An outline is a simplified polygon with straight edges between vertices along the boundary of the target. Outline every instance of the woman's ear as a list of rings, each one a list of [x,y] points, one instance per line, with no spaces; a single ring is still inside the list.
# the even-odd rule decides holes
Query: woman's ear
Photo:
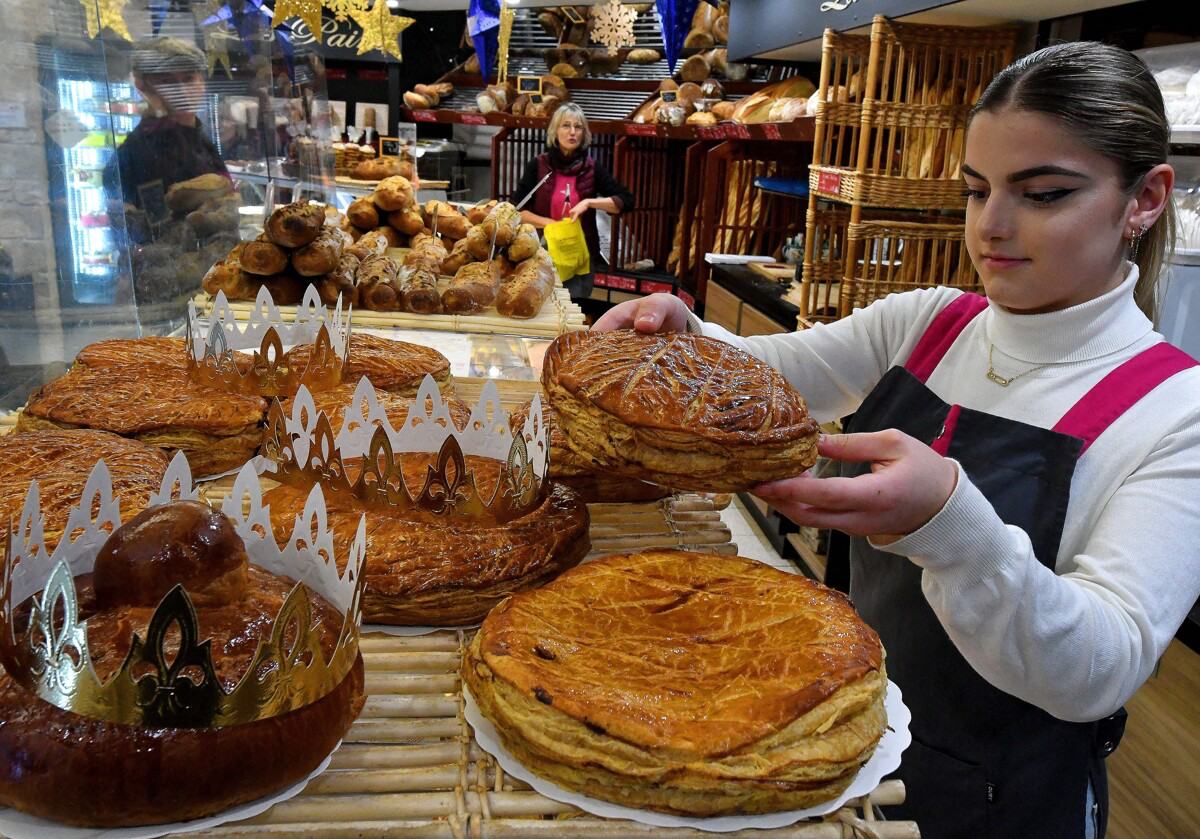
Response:
[[[1134,233],[1152,227],[1166,208],[1174,186],[1174,170],[1169,164],[1163,163],[1155,166],[1145,175],[1140,186],[1132,197],[1131,208],[1127,222],[1129,232]]]

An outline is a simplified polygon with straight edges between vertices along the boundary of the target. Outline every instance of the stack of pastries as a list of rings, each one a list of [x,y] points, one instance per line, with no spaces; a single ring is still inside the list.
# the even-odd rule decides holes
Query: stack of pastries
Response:
[[[635,554],[606,556],[572,570],[540,589],[512,596],[489,614],[464,657],[461,676],[484,716],[493,723],[505,748],[531,771],[563,787],[618,804],[689,816],[748,814],[803,808],[838,797],[872,754],[888,723],[883,703],[887,680],[879,637],[859,619],[846,596],[810,580],[747,559],[653,549]]]
[[[808,415],[803,399],[776,370],[725,342],[697,335],[679,333],[648,335],[629,330],[609,332],[572,332],[561,335],[548,347],[543,364],[543,386],[567,444],[580,457],[611,472],[682,490],[717,492],[745,491],[760,483],[799,475],[815,463],[819,425]]]
[[[183,821],[213,814],[281,790],[310,774],[343,738],[363,706],[364,678],[360,657],[349,673],[329,694],[286,714],[223,727],[153,727],[118,723],[80,715],[47,703],[0,670],[0,804],[43,818],[86,827],[117,827]],[[80,620],[87,619],[88,646],[97,675],[106,682],[124,665],[133,633],[146,640],[154,608],[177,583],[185,586],[195,607],[200,638],[208,641],[216,679],[226,692],[239,683],[295,582],[249,563],[244,543],[227,517],[199,502],[179,501],[147,509],[114,531],[97,555],[94,571],[76,579]],[[312,592],[308,597],[324,657],[331,658],[343,623],[342,613]]]
[[[268,407],[265,399],[199,385],[189,377],[184,339],[150,337],[104,341],[84,347],[70,371],[33,392],[17,421],[17,432],[86,428],[107,431],[170,453],[184,451],[196,476],[209,475],[240,467],[259,450]],[[343,380],[354,384],[364,375],[380,390],[414,395],[424,375],[431,375],[447,390],[450,386],[450,362],[434,349],[352,332]],[[288,355],[292,364],[305,364],[312,347],[303,345],[292,348]],[[251,355],[235,354],[240,364],[252,365]]]

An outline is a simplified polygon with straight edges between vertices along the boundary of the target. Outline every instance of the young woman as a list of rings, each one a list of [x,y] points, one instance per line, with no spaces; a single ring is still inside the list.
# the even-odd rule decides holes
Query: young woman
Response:
[[[1117,745],[1123,725],[1122,706],[1147,678],[1200,592],[1200,367],[1154,332],[1149,312],[1172,225],[1169,134],[1159,90],[1143,62],[1123,50],[1094,43],[1071,43],[1043,49],[1013,64],[992,82],[973,111],[965,146],[966,242],[989,298],[938,287],[889,297],[832,324],[793,334],[745,339],[692,319],[678,299],[663,294],[620,305],[596,326],[654,331],[696,328],[737,345],[783,370],[820,421],[855,414],[845,434],[823,438],[820,453],[843,462],[843,477],[819,480],[807,475],[760,486],[755,493],[798,523],[851,533],[851,596],[886,645],[888,669],[913,713],[911,744],[899,771],[908,795],[899,815],[917,820],[924,837],[1101,836],[1108,799],[1103,760]]]
[[[546,143],[548,150],[529,162],[511,199],[515,203],[521,202],[531,190],[538,189],[522,211],[522,221],[541,229],[552,222],[567,218],[580,221],[594,265],[600,250],[594,210],[601,210],[614,215],[634,209],[634,198],[627,188],[614,179],[605,167],[586,152],[592,138],[586,119],[578,104],[568,103],[557,109],[548,126]],[[561,278],[573,299],[587,299],[593,290],[593,275],[591,271],[577,276]]]

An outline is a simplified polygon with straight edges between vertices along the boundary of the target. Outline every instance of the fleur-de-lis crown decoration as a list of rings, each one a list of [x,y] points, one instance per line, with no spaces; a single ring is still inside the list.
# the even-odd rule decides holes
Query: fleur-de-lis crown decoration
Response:
[[[154,728],[170,727],[215,728],[251,722],[287,713],[323,698],[345,680],[358,658],[366,537],[365,517],[361,518],[341,575],[334,559],[334,536],[327,530],[325,501],[320,486],[314,486],[288,540],[281,549],[274,536],[253,465],[243,467],[223,507],[243,541],[251,564],[296,581],[236,686],[227,691],[216,676],[209,641],[201,638],[196,610],[183,585],[174,586],[154,610],[144,634],[132,633],[124,663],[106,682],[97,674],[88,644],[87,621],[81,619],[75,577],[92,572],[100,548],[122,522],[107,466],[101,459],[90,474],[78,506],[71,508],[64,532],[75,538],[64,538],[52,552],[46,552],[37,483],[31,483],[17,528],[7,527],[0,577],[0,663],[22,687],[54,706],[87,717]],[[185,456],[177,453],[149,506],[198,497]],[[320,595],[343,615],[335,646],[329,656],[323,653],[320,628],[311,611],[310,592]]]
[[[261,453],[271,462],[270,477],[297,486],[322,485],[333,496],[355,499],[369,506],[400,511],[418,511],[426,517],[461,518],[501,524],[534,511],[544,500],[549,488],[549,436],[540,396],[536,396],[520,430],[511,430],[494,381],[487,381],[464,429],[458,429],[434,378],[425,376],[401,428],[394,428],[371,383],[364,377],[359,382],[340,429],[334,429],[329,416],[317,410],[311,394],[302,386],[294,400],[290,417],[276,399],[270,408]],[[405,479],[405,462],[409,463],[409,478]]]
[[[260,288],[247,321],[241,325],[223,292],[217,292],[207,324],[199,317],[194,302],[189,300],[186,341],[189,375],[195,381],[218,389],[270,398],[292,396],[302,384],[318,391],[338,385],[349,352],[351,308],[343,316],[341,295],[331,314],[322,303],[314,286],[309,285],[293,320],[286,321],[266,287]],[[314,345],[303,366],[294,366],[284,349],[307,344]]]

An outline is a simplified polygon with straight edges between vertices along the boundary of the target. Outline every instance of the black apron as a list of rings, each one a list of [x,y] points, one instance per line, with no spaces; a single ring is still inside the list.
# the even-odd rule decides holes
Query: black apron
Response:
[[[903,557],[875,550],[863,537],[850,539],[851,596],[861,616],[881,635],[889,678],[899,686],[912,713],[912,741],[896,774],[906,785],[905,804],[884,810],[890,817],[915,820],[924,839],[995,837],[1083,839],[1086,817],[1095,819],[1098,836],[1103,836],[1107,817],[1107,784],[1103,759],[1115,749],[1124,728],[1125,710],[1099,722],[1069,723],[990,685],[971,667],[953,644],[921,591],[921,569]],[[923,383],[970,320],[987,306],[981,297],[963,294],[936,319],[904,368],[892,368],[865,400],[845,430],[851,433],[897,428],[956,460],[1004,521],[1027,532],[1038,560],[1054,570],[1077,458],[1095,436],[1125,409],[1097,413],[1097,403],[1126,408],[1167,377],[1161,364],[1140,365],[1141,387],[1119,386],[1139,356],[1112,372],[1063,419],[1084,437],[1038,427],[945,403]],[[1195,362],[1168,345],[1152,361],[1172,356],[1171,374]],[[869,472],[869,464],[844,464],[843,475],[854,476]],[[1089,780],[1098,806],[1086,812]]]

